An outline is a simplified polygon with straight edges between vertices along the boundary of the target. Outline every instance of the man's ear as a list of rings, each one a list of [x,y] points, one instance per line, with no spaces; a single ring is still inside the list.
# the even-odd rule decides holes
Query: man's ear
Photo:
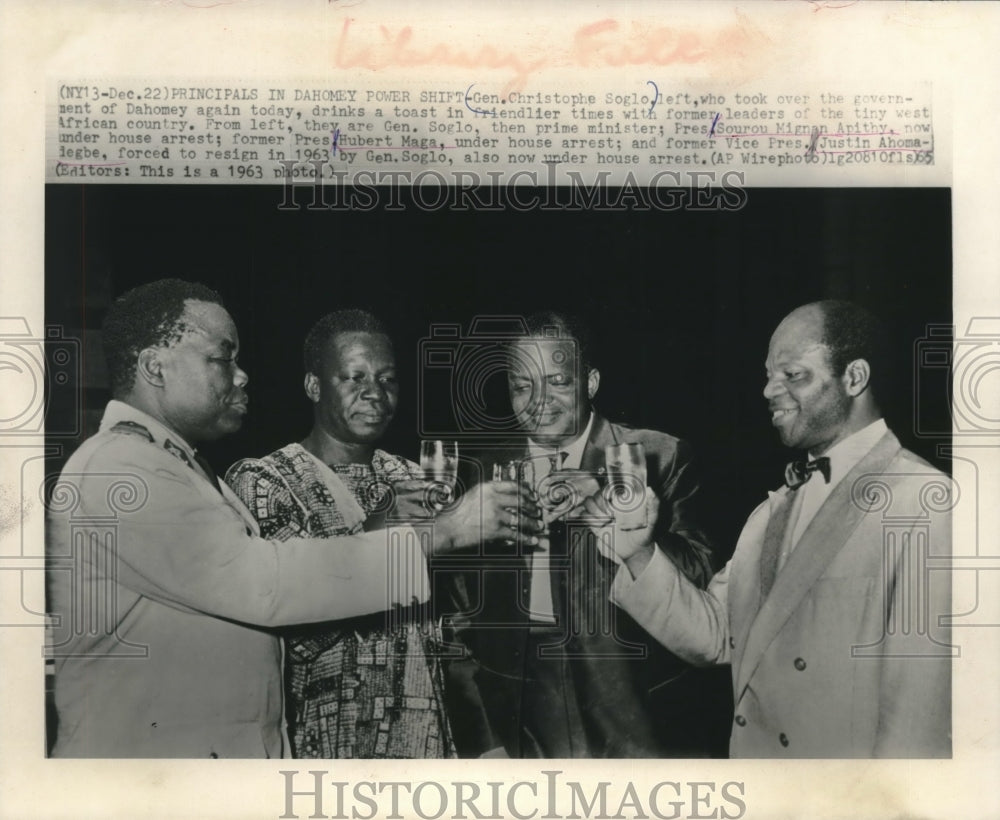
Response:
[[[307,372],[304,379],[304,389],[307,396],[313,403],[318,403],[320,399],[320,389],[319,378],[311,372]]]
[[[593,400],[598,391],[600,382],[600,374],[599,370],[595,368],[591,368],[588,373],[587,380],[587,394],[589,400]]]
[[[870,386],[870,376],[871,376],[869,363],[864,359],[857,359],[850,362],[846,367],[842,380],[846,391],[850,396],[855,397],[863,393]]]
[[[163,387],[164,383],[163,374],[162,348],[144,348],[138,355],[136,368],[137,376],[147,383],[157,387]]]

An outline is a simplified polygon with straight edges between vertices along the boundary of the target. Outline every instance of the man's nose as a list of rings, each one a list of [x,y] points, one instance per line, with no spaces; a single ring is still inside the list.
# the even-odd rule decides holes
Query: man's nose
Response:
[[[763,391],[763,395],[766,399],[770,400],[784,392],[784,387],[781,382],[773,378],[768,378]]]
[[[234,383],[237,387],[242,388],[248,384],[249,378],[248,374],[242,368],[237,365],[235,374],[234,375]]]
[[[373,378],[367,378],[362,385],[362,397],[370,399],[383,399],[386,394],[385,386],[377,379]]]
[[[538,386],[537,390],[538,404],[547,405],[552,403],[554,399],[553,398],[552,392],[547,385],[543,384]]]
[[[543,389],[539,389],[534,395],[530,406],[534,412],[544,412],[546,408],[552,404],[552,397]]]

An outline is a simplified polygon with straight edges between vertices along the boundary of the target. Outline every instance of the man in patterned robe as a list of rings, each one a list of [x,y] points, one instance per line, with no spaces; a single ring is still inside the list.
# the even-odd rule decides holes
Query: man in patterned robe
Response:
[[[384,326],[374,316],[358,310],[343,310],[325,316],[311,330],[305,343],[305,392],[314,405],[314,428],[301,443],[292,443],[261,459],[246,459],[231,467],[226,480],[256,517],[264,537],[277,540],[350,534],[378,527],[392,507],[397,514],[419,514],[420,473],[417,464],[375,448],[393,418],[398,399],[394,353]],[[424,606],[384,614],[295,628],[286,634],[286,663],[294,755],[306,758],[435,758],[455,756],[443,703],[439,630]]]

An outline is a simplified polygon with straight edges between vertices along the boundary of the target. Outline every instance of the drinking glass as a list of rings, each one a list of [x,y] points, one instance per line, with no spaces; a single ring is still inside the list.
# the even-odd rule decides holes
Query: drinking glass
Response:
[[[516,481],[527,484],[530,486],[534,486],[534,466],[532,462],[527,460],[514,460],[505,462],[493,464],[493,481]]]
[[[645,502],[645,491],[647,476],[644,448],[640,443],[609,444],[605,449],[605,455],[608,478],[607,497],[615,513],[615,517],[619,527],[623,530],[644,529],[647,525]]]
[[[458,459],[458,445],[456,441],[436,440],[423,440],[420,446],[420,465],[424,479],[432,483],[428,493],[428,502],[431,509],[440,510],[447,506],[453,499],[455,486],[457,481]]]
[[[535,481],[534,464],[529,460],[513,460],[504,462],[497,462],[493,464],[492,481],[515,481],[534,487]],[[504,509],[515,516],[519,516],[519,509],[509,507]],[[514,539],[504,539],[505,544],[514,544]]]

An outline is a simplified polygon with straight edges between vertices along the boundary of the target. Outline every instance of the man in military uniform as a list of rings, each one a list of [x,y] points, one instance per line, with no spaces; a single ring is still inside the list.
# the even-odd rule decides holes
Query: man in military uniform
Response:
[[[114,398],[107,406],[100,430],[72,455],[53,489],[47,532],[49,603],[56,625],[49,651],[55,659],[55,697],[59,728],[52,755],[80,757],[275,757],[288,752],[283,726],[281,641],[267,628],[375,613],[428,598],[428,581],[421,551],[438,552],[514,531],[528,544],[540,528],[532,500],[512,481],[487,489],[433,520],[430,539],[419,539],[410,527],[325,539],[291,539],[278,546],[259,537],[254,517],[216,476],[195,445],[237,431],[248,409],[247,375],[238,364],[239,341],[235,325],[216,294],[202,285],[165,279],[131,290],[110,307],[103,332]],[[530,513],[514,521],[504,507],[519,506]]]

